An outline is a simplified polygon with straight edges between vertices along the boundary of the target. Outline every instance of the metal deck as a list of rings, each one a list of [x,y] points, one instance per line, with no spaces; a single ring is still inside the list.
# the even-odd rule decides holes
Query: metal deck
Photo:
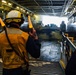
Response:
[[[2,75],[2,63],[0,63],[0,75]]]
[[[65,75],[64,72],[61,67],[59,63],[57,62],[53,62],[39,61],[30,61],[30,63],[31,75]]]
[[[30,63],[31,75],[64,75],[64,73],[59,63],[57,62],[50,62],[42,61],[34,60],[30,60]],[[0,75],[2,75],[2,63],[0,63]]]

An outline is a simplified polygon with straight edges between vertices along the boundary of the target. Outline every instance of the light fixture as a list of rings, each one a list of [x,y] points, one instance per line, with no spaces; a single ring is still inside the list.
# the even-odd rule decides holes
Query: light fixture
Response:
[[[26,13],[27,14],[29,14],[28,10]]]
[[[7,4],[12,7],[12,4],[10,3]]]
[[[25,10],[23,8],[23,13],[25,13]]]
[[[1,0],[3,1],[1,2],[6,4],[7,2],[5,0]]]
[[[21,8],[17,6],[16,9],[19,10]]]

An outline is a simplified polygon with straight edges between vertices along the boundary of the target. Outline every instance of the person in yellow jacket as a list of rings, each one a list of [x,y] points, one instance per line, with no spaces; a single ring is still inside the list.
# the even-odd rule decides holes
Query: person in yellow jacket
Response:
[[[8,35],[9,39],[13,46],[15,50],[19,51],[19,53],[24,55],[26,62],[30,63],[29,62],[29,58],[28,53],[33,57],[35,58],[39,58],[40,54],[40,47],[41,47],[40,43],[38,39],[38,36],[33,34],[37,32],[35,30],[33,27],[33,33],[31,32],[28,33],[21,30],[20,27],[21,25],[24,21],[22,14],[22,13],[16,10],[13,10],[9,12],[6,17],[5,22]],[[20,56],[18,56],[14,50],[13,50],[9,44],[8,40],[7,39],[4,31],[3,30],[0,34],[0,54],[2,58],[3,64],[3,75],[23,75],[22,64],[23,66],[25,62],[23,62],[25,61],[21,59]]]

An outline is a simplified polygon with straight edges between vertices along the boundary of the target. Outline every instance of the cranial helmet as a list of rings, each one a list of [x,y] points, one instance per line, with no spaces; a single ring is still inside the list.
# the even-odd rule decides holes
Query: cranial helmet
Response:
[[[16,10],[13,10],[9,12],[6,16],[5,22],[9,24],[10,23],[12,22],[23,23],[24,19],[23,20],[23,16],[21,12]]]

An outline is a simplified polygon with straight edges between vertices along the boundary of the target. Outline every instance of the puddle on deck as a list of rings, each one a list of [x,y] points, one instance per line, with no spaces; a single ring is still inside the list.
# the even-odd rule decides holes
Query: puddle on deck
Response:
[[[56,62],[60,60],[61,56],[61,46],[59,42],[54,41],[50,42],[52,41],[48,42],[50,41],[42,41],[41,44],[41,54],[40,59],[46,61],[52,61]]]

